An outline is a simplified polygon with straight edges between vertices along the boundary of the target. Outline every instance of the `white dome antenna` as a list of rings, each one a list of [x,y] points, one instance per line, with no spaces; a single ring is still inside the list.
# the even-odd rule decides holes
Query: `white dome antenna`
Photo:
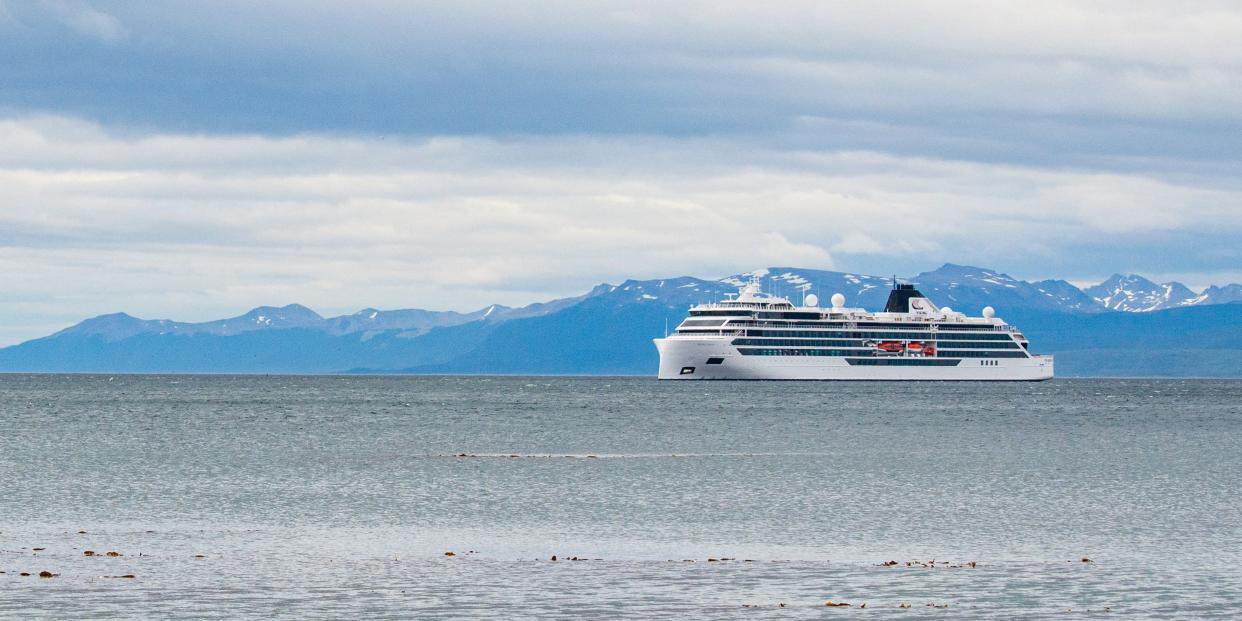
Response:
[[[809,307],[817,307],[819,302],[818,297],[814,294],[807,294],[805,298],[805,305]]]
[[[844,307],[845,301],[845,296],[840,293],[834,293],[831,298],[831,304],[834,309],[839,309]]]
[[[990,306],[985,306],[982,310],[982,317],[990,319],[995,316],[995,309]]]

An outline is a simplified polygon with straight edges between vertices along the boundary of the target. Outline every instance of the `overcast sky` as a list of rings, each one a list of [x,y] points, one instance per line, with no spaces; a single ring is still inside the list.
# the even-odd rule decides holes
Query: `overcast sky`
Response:
[[[776,264],[880,274],[911,274],[950,262],[992,267],[1019,277],[1099,281],[1116,271],[1179,279],[1194,287],[1242,280],[1242,10],[1238,2],[792,2],[562,3],[364,2],[112,2],[0,0],[0,346],[40,336],[92,315],[123,310],[142,317],[203,320],[238,314],[256,305],[301,302],[327,315],[373,307],[471,310],[495,302],[514,305],[582,292],[598,282],[683,275],[714,277]]]

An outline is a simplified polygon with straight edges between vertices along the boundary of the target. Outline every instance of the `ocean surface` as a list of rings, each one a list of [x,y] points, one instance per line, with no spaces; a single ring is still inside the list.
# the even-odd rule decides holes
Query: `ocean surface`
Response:
[[[637,378],[132,376],[0,375],[0,617],[9,618],[731,618],[1239,618],[1242,608],[1242,381],[1064,380],[1034,384],[920,383],[664,383]]]

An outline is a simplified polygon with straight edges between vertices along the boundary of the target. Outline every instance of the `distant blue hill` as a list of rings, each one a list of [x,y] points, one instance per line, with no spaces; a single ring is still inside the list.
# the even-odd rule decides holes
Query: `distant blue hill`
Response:
[[[601,285],[584,295],[518,308],[491,306],[470,313],[366,309],[350,315],[326,318],[303,306],[260,307],[238,317],[202,323],[139,319],[123,313],[95,317],[49,336],[0,349],[0,372],[202,373],[320,373],[353,372],[654,375],[658,359],[651,340],[682,320],[689,305],[721,299],[747,274],[714,281],[685,277]],[[987,304],[1030,336],[1035,351],[1056,354],[1059,376],[1169,376],[1242,377],[1242,365],[1235,353],[1242,347],[1242,303],[1212,303],[1232,300],[1231,286],[1204,290],[1217,296],[1152,312],[1118,312],[1065,281],[1025,282],[985,268],[949,265],[909,278],[935,302],[975,315]],[[765,289],[798,300],[807,286],[822,297],[838,292],[845,294],[849,305],[880,309],[890,286],[889,278],[775,266],[761,271]],[[1125,292],[1147,306],[1153,306],[1127,283]]]

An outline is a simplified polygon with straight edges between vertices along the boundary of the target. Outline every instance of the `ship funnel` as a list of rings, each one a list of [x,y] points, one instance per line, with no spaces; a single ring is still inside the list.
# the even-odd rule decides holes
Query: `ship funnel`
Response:
[[[890,293],[884,311],[891,313],[913,313],[920,314],[937,312],[937,307],[911,284],[897,284]]]

